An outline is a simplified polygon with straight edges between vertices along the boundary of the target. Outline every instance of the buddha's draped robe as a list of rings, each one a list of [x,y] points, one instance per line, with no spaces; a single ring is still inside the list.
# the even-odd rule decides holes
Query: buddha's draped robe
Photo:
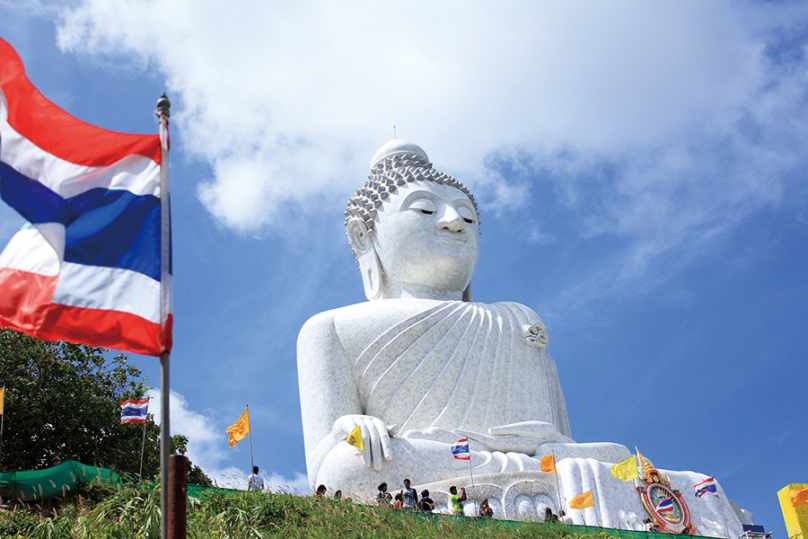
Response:
[[[353,369],[357,389],[366,414],[381,418],[387,425],[396,425],[395,433],[402,436],[409,430],[422,430],[432,427],[488,433],[488,428],[523,421],[536,420],[551,423],[565,436],[570,436],[569,423],[555,365],[545,348],[532,347],[527,340],[529,327],[542,321],[528,308],[515,303],[488,304],[449,301],[431,302],[424,309],[397,315],[399,320],[374,320],[368,326],[379,328],[378,323],[382,322],[378,336],[356,356]]]

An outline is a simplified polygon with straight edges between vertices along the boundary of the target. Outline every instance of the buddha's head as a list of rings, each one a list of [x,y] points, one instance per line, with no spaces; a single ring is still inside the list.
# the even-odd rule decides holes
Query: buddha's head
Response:
[[[394,140],[384,145],[373,157],[368,180],[349,201],[345,214],[348,238],[361,270],[367,298],[371,300],[410,297],[434,299],[470,299],[470,281],[475,268],[479,251],[479,223],[477,207],[473,197],[461,183],[449,176],[434,169],[423,149],[408,141]]]

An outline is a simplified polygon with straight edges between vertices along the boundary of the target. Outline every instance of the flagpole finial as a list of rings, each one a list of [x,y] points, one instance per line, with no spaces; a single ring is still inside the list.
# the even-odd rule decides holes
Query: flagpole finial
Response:
[[[170,117],[170,107],[171,105],[164,91],[161,96],[157,102],[157,106],[158,114],[166,117]]]

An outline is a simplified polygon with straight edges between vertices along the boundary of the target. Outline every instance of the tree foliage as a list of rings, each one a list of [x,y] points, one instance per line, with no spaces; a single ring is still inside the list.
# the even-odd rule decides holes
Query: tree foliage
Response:
[[[38,469],[51,466],[58,461],[73,460],[134,475],[139,472],[144,428],[139,424],[120,425],[120,402],[132,398],[143,398],[146,388],[141,371],[127,362],[127,357],[122,354],[108,360],[105,349],[63,342],[45,342],[8,330],[0,330],[0,381],[5,387],[4,424],[0,462],[10,469]],[[146,425],[146,433],[143,478],[153,478],[159,473],[159,427],[150,420]]]

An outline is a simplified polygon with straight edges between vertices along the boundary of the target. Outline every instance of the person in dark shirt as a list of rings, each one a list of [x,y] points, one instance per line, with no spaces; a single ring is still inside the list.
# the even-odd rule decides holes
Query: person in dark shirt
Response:
[[[388,505],[392,502],[392,497],[387,491],[388,486],[386,482],[382,482],[378,487],[378,492],[376,498],[378,505]]]
[[[421,491],[421,498],[417,504],[418,510],[424,512],[430,512],[435,509],[435,504],[433,500],[429,496],[429,491],[425,489]]]

